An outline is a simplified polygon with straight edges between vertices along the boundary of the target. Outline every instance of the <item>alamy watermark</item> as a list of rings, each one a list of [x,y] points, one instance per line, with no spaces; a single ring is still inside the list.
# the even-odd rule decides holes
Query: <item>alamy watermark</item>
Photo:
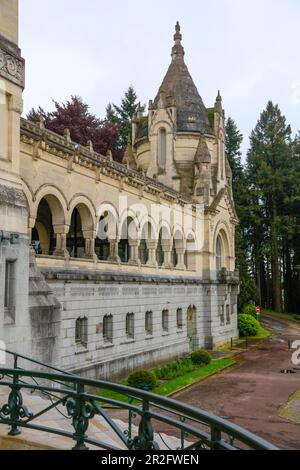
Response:
[[[292,354],[292,362],[294,366],[300,366],[300,340],[297,340],[293,342],[291,348],[296,351]]]

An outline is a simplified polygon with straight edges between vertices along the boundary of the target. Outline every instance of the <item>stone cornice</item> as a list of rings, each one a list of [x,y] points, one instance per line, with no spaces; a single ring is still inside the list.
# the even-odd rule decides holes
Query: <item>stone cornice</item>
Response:
[[[21,51],[17,46],[1,35],[0,36],[0,76],[23,88],[25,87],[25,60],[21,56]]]
[[[70,162],[70,168],[75,164],[110,177],[119,181],[122,185],[126,184],[136,188],[141,189],[149,193],[162,197],[170,202],[175,202],[181,205],[189,204],[195,206],[194,201],[181,195],[181,194],[135,170],[127,168],[127,166],[114,161],[107,157],[92,151],[86,147],[84,147],[69,141],[63,136],[61,136],[25,119],[21,119],[21,142],[34,146],[34,153],[33,158],[38,159],[42,150],[61,158]]]

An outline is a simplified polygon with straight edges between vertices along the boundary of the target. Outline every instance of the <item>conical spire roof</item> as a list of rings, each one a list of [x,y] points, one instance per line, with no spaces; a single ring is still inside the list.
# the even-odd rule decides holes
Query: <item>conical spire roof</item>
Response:
[[[206,109],[185,63],[184,58],[185,53],[181,42],[182,38],[179,22],[176,23],[176,32],[174,36],[175,43],[172,49],[172,61],[154,102],[154,106],[158,104],[161,94],[164,93],[167,98],[172,97],[175,101],[177,109],[177,130],[184,132],[192,132],[211,133],[211,130]]]

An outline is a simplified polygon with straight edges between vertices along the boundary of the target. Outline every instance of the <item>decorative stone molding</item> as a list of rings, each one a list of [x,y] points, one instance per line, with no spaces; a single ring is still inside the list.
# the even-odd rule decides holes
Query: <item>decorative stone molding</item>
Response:
[[[0,76],[18,85],[23,88],[25,87],[25,61],[20,55],[20,49],[19,49],[9,41],[1,36],[0,37]]]
[[[0,185],[0,205],[5,205],[13,207],[18,207],[27,208],[27,201],[23,191],[18,189],[2,185]]]

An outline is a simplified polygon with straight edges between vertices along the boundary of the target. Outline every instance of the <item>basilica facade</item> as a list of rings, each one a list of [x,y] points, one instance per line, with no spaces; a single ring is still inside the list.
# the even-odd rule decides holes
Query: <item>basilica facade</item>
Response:
[[[155,98],[149,102],[147,113],[138,107],[132,123],[132,142],[128,147],[122,164],[113,161],[111,156],[94,153],[92,141],[83,147],[72,141],[67,128],[63,136],[55,134],[45,128],[43,121],[31,122],[22,118],[22,94],[25,84],[25,63],[18,45],[18,0],[0,0],[0,333],[0,340],[10,349],[85,376],[103,378],[121,377],[131,370],[185,355],[199,347],[212,348],[237,336],[237,298],[240,279],[235,268],[235,228],[238,222],[232,196],[232,175],[225,151],[224,112],[219,92],[212,108],[206,108],[185,63],[180,26],[176,25],[169,69]]]

